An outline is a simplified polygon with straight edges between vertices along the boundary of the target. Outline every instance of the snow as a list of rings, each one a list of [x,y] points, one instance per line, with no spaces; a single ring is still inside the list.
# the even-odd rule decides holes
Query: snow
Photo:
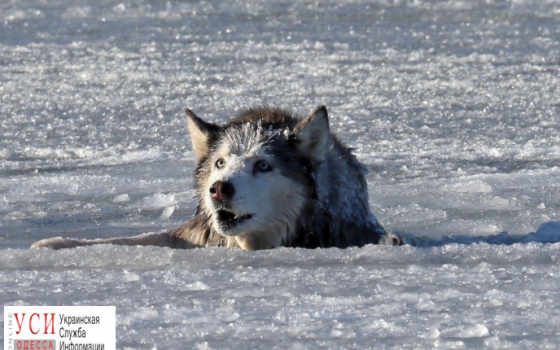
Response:
[[[307,1],[165,2],[144,0],[62,1],[8,0],[0,4],[0,234],[0,299],[2,305],[117,305],[117,348],[276,349],[453,348],[522,349],[557,348],[560,341],[560,193],[560,68],[560,1],[529,1]],[[255,104],[278,105],[305,115],[321,103],[327,106],[332,128],[368,168],[369,199],[376,217],[390,231],[423,238],[419,246],[311,250],[291,249],[251,252],[215,248],[182,251],[153,247],[97,246],[58,251],[26,249],[36,240],[57,236],[84,238],[124,236],[176,227],[187,221],[194,212],[193,156],[183,111],[188,107],[205,120],[223,122],[237,112]]]

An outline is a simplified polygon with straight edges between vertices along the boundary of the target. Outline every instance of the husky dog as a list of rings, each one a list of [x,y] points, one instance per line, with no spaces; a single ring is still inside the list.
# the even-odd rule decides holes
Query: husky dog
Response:
[[[134,237],[89,240],[80,240],[57,237],[36,242],[31,248],[48,247],[55,249],[97,244],[142,245],[168,246],[174,248],[188,248],[208,246],[238,247],[247,250],[269,249],[283,246],[309,248],[362,246],[368,244],[380,244],[397,245],[402,244],[399,237],[386,233],[369,209],[367,185],[364,176],[366,169],[344,145],[330,132],[327,111],[324,106],[320,106],[305,118],[300,118],[280,109],[266,107],[249,109],[233,120],[221,126],[203,121],[190,110],[185,110],[197,165],[195,175],[198,204],[194,218],[182,227],[165,232],[142,234]]]

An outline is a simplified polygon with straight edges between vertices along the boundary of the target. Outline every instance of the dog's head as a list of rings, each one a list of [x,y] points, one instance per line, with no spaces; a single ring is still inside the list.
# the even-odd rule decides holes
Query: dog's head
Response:
[[[330,145],[330,135],[326,108],[321,106],[301,121],[280,110],[266,108],[250,110],[226,125],[220,126],[203,121],[190,110],[186,111],[195,156],[198,164],[196,180],[199,209],[209,217],[213,229],[225,236],[235,236],[237,241],[243,248],[251,250],[276,247],[287,243],[295,232],[297,223],[303,211],[315,195],[314,170],[323,162]]]

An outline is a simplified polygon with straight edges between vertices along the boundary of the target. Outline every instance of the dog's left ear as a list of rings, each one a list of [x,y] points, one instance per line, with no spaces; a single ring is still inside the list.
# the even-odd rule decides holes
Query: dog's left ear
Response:
[[[193,113],[191,110],[187,109],[185,111],[187,118],[190,134],[196,161],[199,162],[206,157],[210,150],[210,144],[214,141],[217,136],[217,133],[222,129],[218,126],[204,121]]]
[[[297,124],[294,129],[294,133],[297,137],[299,141],[297,145],[298,151],[310,159],[317,162],[323,162],[330,143],[330,137],[328,116],[326,107],[322,105],[314,110],[311,114]]]

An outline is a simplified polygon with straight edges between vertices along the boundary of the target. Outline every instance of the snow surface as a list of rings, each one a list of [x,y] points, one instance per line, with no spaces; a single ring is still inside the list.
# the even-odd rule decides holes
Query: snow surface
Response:
[[[0,3],[0,295],[1,305],[117,305],[117,348],[126,349],[264,349],[465,348],[528,349],[560,347],[560,245],[560,193],[560,2],[552,0],[428,1],[241,1],[229,2],[5,0]],[[277,105],[305,114],[319,104],[327,104],[332,128],[368,168],[369,198],[375,214],[388,230],[426,237],[422,247],[378,247],[314,250],[286,249],[258,252],[218,249],[181,251],[152,247],[85,247],[67,251],[27,250],[32,241],[55,236],[82,238],[113,237],[177,227],[194,214],[193,157],[182,111],[187,107],[206,119],[221,122],[242,109],[255,104]]]

